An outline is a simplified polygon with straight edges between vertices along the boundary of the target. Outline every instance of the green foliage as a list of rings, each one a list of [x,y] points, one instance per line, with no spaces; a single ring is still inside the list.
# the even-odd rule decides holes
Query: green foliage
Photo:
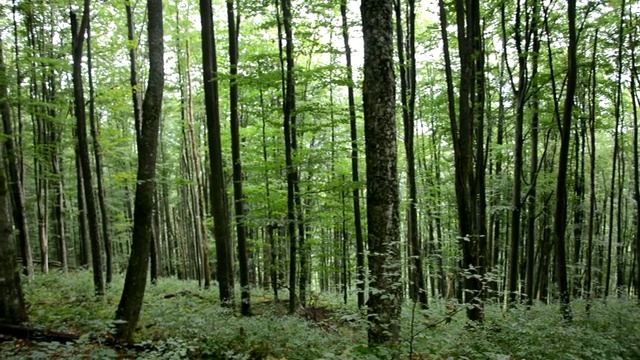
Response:
[[[113,329],[112,319],[122,287],[122,277],[117,277],[103,300],[94,299],[90,272],[81,272],[68,276],[57,274],[37,277],[24,286],[32,326],[82,334],[79,340],[69,343],[15,340],[0,344],[0,358],[31,359],[67,358],[72,359],[105,359],[120,358],[165,359],[201,358],[222,359],[386,359],[392,350],[383,348],[370,349],[366,344],[366,320],[355,308],[354,304],[341,305],[339,297],[326,294],[314,294],[312,304],[317,309],[326,309],[332,315],[324,319],[306,320],[299,316],[284,315],[286,306],[275,305],[268,294],[254,293],[254,317],[236,317],[232,310],[220,308],[216,292],[199,290],[196,283],[164,279],[154,286],[149,286],[138,331],[138,343],[132,348],[114,348],[106,344]],[[481,327],[470,327],[465,318],[463,308],[452,314],[442,301],[433,301],[429,310],[419,310],[405,303],[402,318],[403,342],[398,350],[406,357],[410,352],[418,358],[447,359],[635,359],[640,357],[640,319],[636,316],[637,306],[631,301],[611,298],[605,303],[599,301],[592,304],[590,316],[584,312],[585,303],[574,301],[574,320],[571,324],[563,321],[556,307],[538,304],[528,311],[523,307],[505,312],[496,306],[486,307],[487,323]],[[444,321],[451,315],[451,322]]]

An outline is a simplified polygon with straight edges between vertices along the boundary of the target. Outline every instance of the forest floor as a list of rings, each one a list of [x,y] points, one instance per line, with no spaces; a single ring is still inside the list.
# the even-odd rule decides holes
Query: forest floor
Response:
[[[117,359],[121,358],[166,359],[204,358],[213,359],[370,359],[387,358],[384,348],[373,354],[366,345],[366,323],[352,302],[344,306],[339,295],[311,293],[308,307],[294,316],[287,315],[287,303],[283,301],[274,302],[271,293],[252,292],[252,317],[240,317],[237,311],[220,308],[216,289],[200,290],[196,282],[165,279],[147,289],[135,346],[124,347],[112,344],[113,318],[123,284],[123,278],[118,276],[101,301],[94,298],[90,272],[67,274],[37,275],[33,281],[23,283],[30,318],[29,327],[69,334],[78,339],[53,341],[42,334],[31,335],[29,339],[0,335],[0,359]],[[557,305],[536,305],[527,311],[524,306],[507,312],[496,305],[487,305],[485,326],[470,329],[465,319],[464,309],[453,310],[451,303],[431,302],[429,310],[421,310],[407,303],[402,314],[403,343],[399,349],[401,359],[500,359],[640,359],[640,309],[636,299],[625,300],[611,298],[605,303],[601,300],[594,302],[590,314],[586,315],[584,301],[572,302],[573,322],[562,321]]]

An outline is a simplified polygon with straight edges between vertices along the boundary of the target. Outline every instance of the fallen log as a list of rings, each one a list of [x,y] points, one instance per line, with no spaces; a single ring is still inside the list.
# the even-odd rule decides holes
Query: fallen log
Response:
[[[65,343],[77,340],[81,337],[77,334],[63,332],[47,329],[36,328],[20,325],[10,325],[0,324],[0,334],[24,339],[47,341],[56,341],[61,343]]]

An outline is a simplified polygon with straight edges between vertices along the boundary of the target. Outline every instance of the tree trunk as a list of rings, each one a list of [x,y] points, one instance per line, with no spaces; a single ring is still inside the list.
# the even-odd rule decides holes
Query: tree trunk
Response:
[[[229,45],[230,73],[230,118],[232,149],[233,175],[234,198],[236,222],[237,241],[241,291],[241,311],[242,315],[250,315],[251,311],[248,258],[247,249],[247,230],[245,220],[244,199],[242,181],[243,177],[240,150],[240,123],[238,113],[238,86],[237,82],[238,64],[238,40],[240,16],[236,19],[233,0],[228,0],[227,5]]]
[[[91,244],[91,252],[92,256],[94,288],[97,296],[104,295],[105,286],[103,276],[102,254],[101,247],[97,212],[92,184],[91,165],[90,163],[86,124],[86,115],[82,75],[82,63],[84,35],[88,25],[90,10],[89,11],[90,0],[85,0],[82,18],[79,29],[77,18],[75,13],[71,11],[71,27],[73,43],[73,72],[74,106],[77,123],[76,127],[78,142],[78,149],[85,193],[86,206]]]
[[[99,141],[99,131],[96,123],[95,106],[95,95],[93,79],[91,44],[91,21],[88,22],[87,29],[87,56],[89,89],[89,113],[90,129],[92,140],[94,157],[96,170],[97,188],[98,200],[100,209],[102,230],[102,234],[104,245],[106,260],[106,284],[111,284],[113,275],[113,252],[109,227],[110,223],[108,211],[105,198],[105,190],[103,184],[102,152]]]
[[[560,131],[561,141],[556,188],[556,205],[554,217],[554,239],[556,251],[556,259],[558,282],[561,304],[561,312],[565,320],[571,320],[570,298],[567,274],[566,238],[567,216],[567,175],[572,116],[572,112],[577,79],[576,46],[577,41],[576,34],[576,0],[568,0],[568,9],[569,37],[567,76],[564,109]]]
[[[211,173],[211,190],[209,194],[212,208],[216,246],[217,265],[218,269],[217,274],[221,304],[232,306],[234,301],[233,268],[229,217],[227,205],[227,196],[224,184],[224,175],[222,159],[222,151],[220,135],[220,122],[217,73],[217,60],[214,35],[212,7],[211,0],[200,0],[200,12],[202,28],[203,79],[205,94],[205,101],[207,124],[207,134],[209,150],[209,161]]]
[[[635,238],[635,273],[630,276],[635,278],[636,294],[640,295],[640,161],[639,138],[638,106],[637,87],[636,80],[638,77],[635,55],[635,46],[632,46],[631,51],[632,66],[631,83],[631,94],[637,94],[632,96],[633,118],[633,151],[634,173],[633,171],[635,210],[636,214],[635,219],[634,240]],[[640,296],[638,296],[638,301],[640,304]]]
[[[138,138],[138,170],[134,210],[134,220],[131,252],[128,265],[123,292],[115,316],[116,320],[125,320],[116,325],[118,339],[125,342],[131,342],[140,314],[146,286],[152,235],[156,163],[158,138],[164,83],[163,13],[161,0],[148,0],[147,5],[149,57],[149,74],[147,87],[142,106],[141,126]]]
[[[3,140],[0,144],[0,323],[13,325],[28,321],[21,285],[20,269],[16,261],[16,255],[15,242],[12,235],[13,229],[9,207],[10,201],[4,159],[6,143],[12,138],[3,136]],[[0,38],[0,115],[4,124],[11,123],[11,113],[7,98],[6,67],[3,55],[3,44]],[[10,164],[15,162],[11,159]],[[4,133],[5,136],[10,134]]]
[[[353,72],[351,54],[351,48],[349,44],[349,37],[347,15],[347,7],[346,0],[342,0],[340,7],[342,22],[342,29],[345,51],[347,74],[349,82],[347,88],[348,96],[350,127],[351,153],[351,167],[353,188],[352,193],[354,224],[354,228],[356,239],[356,274],[357,299],[358,307],[361,308],[365,306],[365,294],[366,276],[364,248],[364,238],[362,229],[360,204],[359,175],[358,146],[356,110],[353,81]]]
[[[410,261],[410,294],[414,302],[419,301],[423,308],[428,308],[428,303],[422,261],[422,249],[418,225],[416,171],[414,144],[416,81],[415,60],[415,0],[409,0],[408,4],[409,10],[406,21],[407,25],[408,37],[406,48],[403,38],[401,6],[400,0],[395,0],[394,5],[396,17],[396,26],[397,46],[400,66],[401,96],[402,110],[404,129],[404,140],[407,162],[407,176],[409,196],[407,233]]]
[[[364,76],[363,93],[366,149],[367,194],[367,212],[369,247],[369,269],[371,277],[368,305],[368,317],[369,321],[368,342],[370,347],[385,346],[389,348],[400,344],[400,327],[399,320],[402,300],[401,271],[401,258],[399,246],[399,194],[397,168],[395,105],[395,82],[393,54],[392,2],[388,0],[363,0],[361,7],[364,45]]]
[[[596,101],[596,60],[598,36],[598,29],[596,28],[594,38],[591,62],[589,72],[589,128],[590,150],[589,155],[590,167],[589,190],[590,194],[589,205],[587,244],[586,257],[585,280],[586,311],[589,315],[592,296],[592,279],[593,263],[592,265],[594,234],[596,231],[594,222],[596,210],[596,189],[595,185],[596,169],[596,141],[595,137]],[[637,140],[634,148],[637,149]],[[637,126],[635,130],[637,133]]]
[[[282,14],[282,24],[280,23],[278,5],[276,0],[276,5],[279,36],[279,43],[282,79],[283,105],[283,113],[284,115],[283,126],[285,145],[285,159],[287,178],[287,216],[289,240],[289,313],[293,313],[296,308],[296,298],[297,254],[296,217],[295,193],[296,173],[293,163],[293,135],[295,128],[291,125],[295,123],[295,91],[293,45],[293,39],[291,25],[291,4],[290,0],[281,0]],[[286,44],[286,70],[284,64],[285,59],[283,55],[282,32],[282,28],[284,28]]]
[[[16,145],[12,123],[9,112],[7,117],[2,116],[4,134],[6,138],[4,142],[5,154],[7,160],[10,183],[10,189],[13,202],[13,217],[14,225],[18,233],[18,241],[20,245],[20,249],[19,253],[22,259],[23,272],[30,279],[34,276],[33,262],[33,258],[29,235],[28,221],[25,204],[23,177],[20,176],[19,159],[19,146]],[[16,7],[14,2],[13,13],[14,16],[15,48],[16,77],[21,80],[20,62],[18,59],[18,42],[17,23],[15,19],[15,15]],[[18,109],[18,121],[21,122],[21,84],[17,83]]]

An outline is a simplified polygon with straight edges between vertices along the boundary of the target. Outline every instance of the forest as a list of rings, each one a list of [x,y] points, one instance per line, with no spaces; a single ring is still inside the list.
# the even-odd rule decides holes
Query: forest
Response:
[[[640,359],[640,153],[638,140],[640,3],[633,0],[360,0],[301,1],[297,0],[149,0],[145,1],[7,0],[0,1],[0,346],[0,358],[31,359],[99,358],[197,359]]]

